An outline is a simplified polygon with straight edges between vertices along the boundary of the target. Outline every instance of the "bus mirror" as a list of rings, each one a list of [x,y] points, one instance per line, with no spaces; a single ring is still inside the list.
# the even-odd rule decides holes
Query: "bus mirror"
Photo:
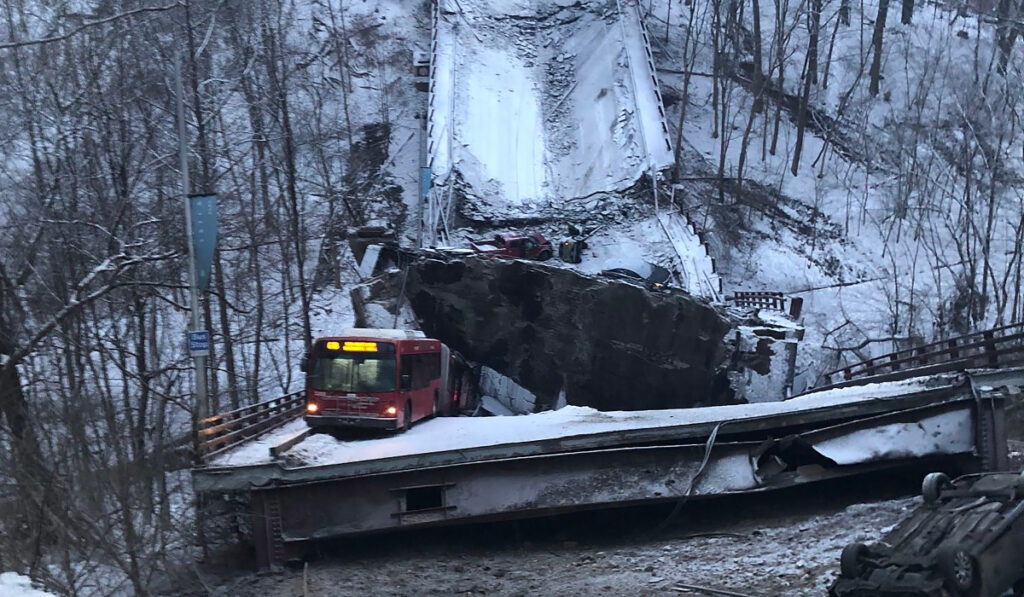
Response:
[[[411,374],[402,374],[400,380],[400,388],[404,390],[410,389],[412,384],[411,383]]]
[[[301,372],[308,373],[309,367],[309,359],[308,355],[304,355],[300,361],[299,367]]]

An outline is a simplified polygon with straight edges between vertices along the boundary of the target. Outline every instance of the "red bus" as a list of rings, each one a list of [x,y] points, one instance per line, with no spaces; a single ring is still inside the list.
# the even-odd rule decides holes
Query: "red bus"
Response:
[[[449,374],[453,360],[451,350],[438,340],[426,338],[422,332],[401,330],[354,328],[337,337],[325,337],[316,339],[301,366],[306,375],[306,423],[314,429],[330,427],[359,427],[406,431],[416,421],[432,416],[453,414],[459,407],[457,394],[453,396],[450,389]]]

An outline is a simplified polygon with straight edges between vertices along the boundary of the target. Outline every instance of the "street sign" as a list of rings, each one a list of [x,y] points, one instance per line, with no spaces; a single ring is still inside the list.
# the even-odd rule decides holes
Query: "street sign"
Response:
[[[188,335],[189,353],[191,357],[204,356],[209,356],[210,342],[209,331],[205,330],[189,331]]]

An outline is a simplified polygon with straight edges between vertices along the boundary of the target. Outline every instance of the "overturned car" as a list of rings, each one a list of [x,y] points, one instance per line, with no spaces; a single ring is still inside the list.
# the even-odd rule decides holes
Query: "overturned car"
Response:
[[[870,546],[858,543],[848,545],[842,552],[840,560],[840,575],[828,592],[833,597],[891,596],[994,597],[1012,589],[1017,596],[1024,594],[1024,473],[988,473],[968,475],[952,480],[944,473],[931,473],[925,477],[922,486],[923,503],[880,541]]]

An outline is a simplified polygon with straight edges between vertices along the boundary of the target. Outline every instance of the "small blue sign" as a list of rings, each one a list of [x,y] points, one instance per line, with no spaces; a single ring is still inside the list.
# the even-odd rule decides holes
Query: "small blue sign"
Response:
[[[210,348],[210,340],[209,331],[205,330],[189,331],[188,335],[189,353],[191,357],[204,356],[208,356]]]

